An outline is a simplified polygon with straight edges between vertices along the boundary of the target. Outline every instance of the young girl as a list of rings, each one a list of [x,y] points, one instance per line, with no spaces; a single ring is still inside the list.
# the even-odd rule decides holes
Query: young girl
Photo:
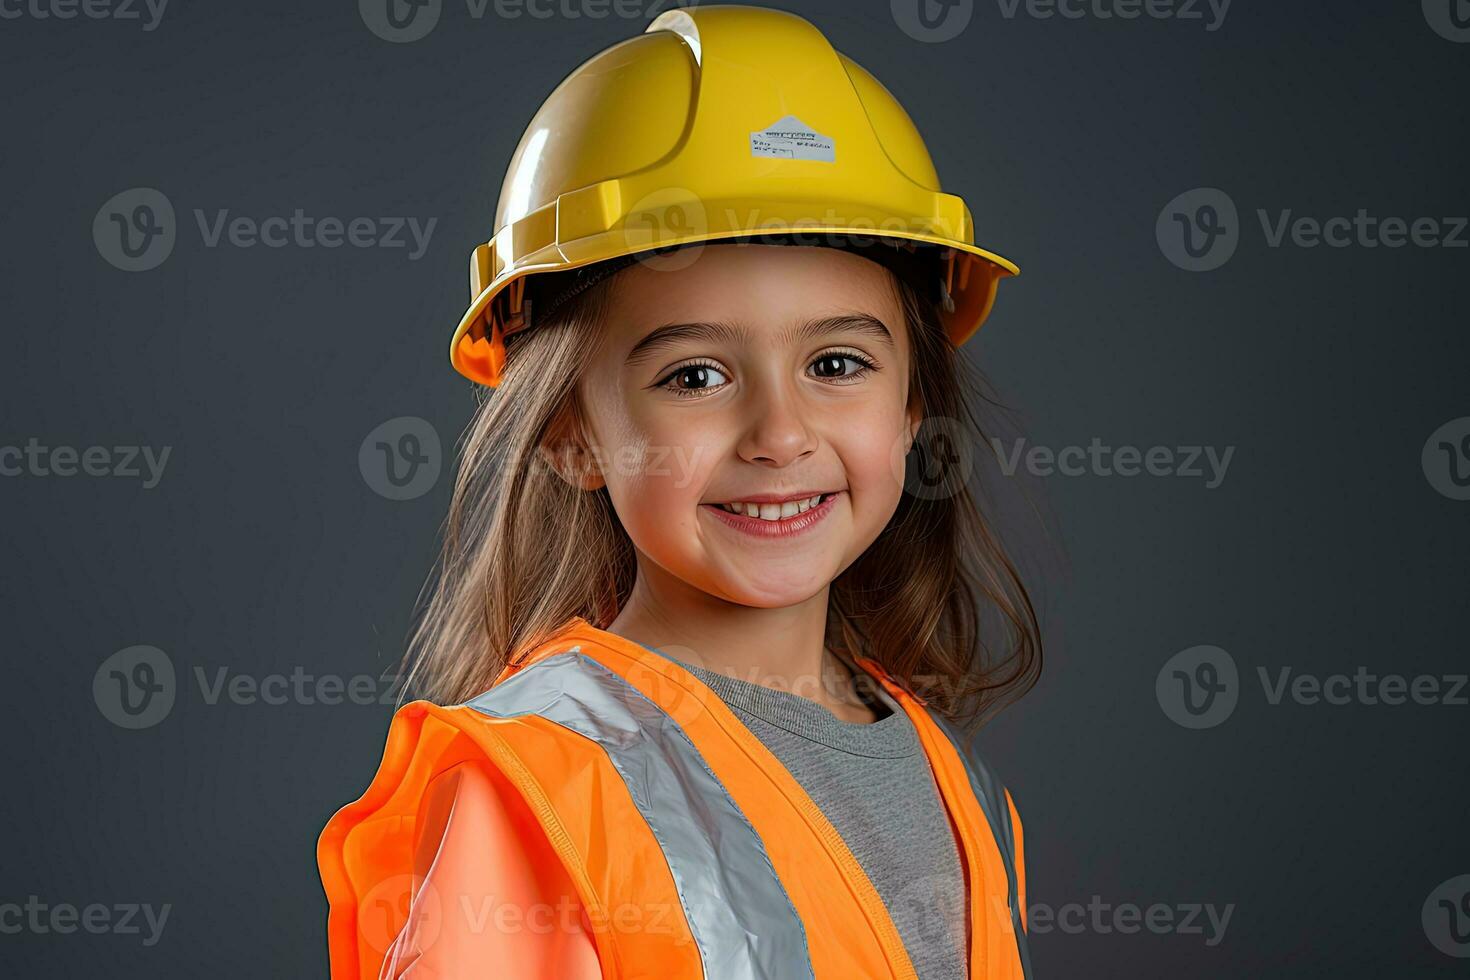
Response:
[[[969,208],[941,190],[926,147],[894,97],[801,17],[763,8],[709,5],[661,14],[644,33],[599,53],[557,87],[530,124],[504,178],[494,239],[474,250],[471,305],[451,344],[453,366],[496,391],[483,401],[466,438],[437,585],[412,648],[410,680],[426,695],[396,713],[379,773],[362,797],[333,816],[319,840],[333,977],[708,978],[712,980],[1029,978],[1021,824],[1010,795],[968,745],[977,724],[1027,689],[1039,670],[1039,631],[1025,592],[949,458],[960,440],[976,442],[955,348],[980,326],[1011,263],[974,246]],[[944,429],[931,453],[920,423]]]

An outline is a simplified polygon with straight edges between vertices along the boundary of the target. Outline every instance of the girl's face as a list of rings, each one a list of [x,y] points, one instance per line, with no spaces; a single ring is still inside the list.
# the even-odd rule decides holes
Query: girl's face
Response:
[[[640,556],[640,570],[650,560],[675,579],[729,602],[762,608],[788,607],[820,593],[878,537],[896,509],[902,489],[904,457],[919,423],[918,407],[908,405],[910,346],[901,306],[883,266],[827,246],[706,245],[690,265],[681,251],[666,258],[677,270],[636,263],[615,276],[603,340],[579,386],[593,452],[617,513]],[[720,505],[743,501],[741,517]],[[821,494],[825,499],[807,510],[807,498]]]

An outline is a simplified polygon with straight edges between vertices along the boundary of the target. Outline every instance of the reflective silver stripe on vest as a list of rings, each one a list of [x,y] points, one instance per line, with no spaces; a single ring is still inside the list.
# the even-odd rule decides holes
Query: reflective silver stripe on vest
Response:
[[[804,927],[778,877],[762,841],[681,727],[661,708],[618,675],[575,647],[528,666],[467,703],[468,707],[500,719],[534,714],[595,741],[604,749],[659,844],[670,869],[707,978],[711,980],[787,980],[813,977]]]
[[[962,736],[949,721],[934,713],[930,714],[952,743],[965,765],[973,791],[985,816],[1002,856],[1008,879],[1008,900],[1012,929],[1016,939],[1023,976],[1028,980],[1033,977],[1026,932],[1023,927],[1018,897],[1018,879],[1015,864],[1013,827],[1003,785],[984,761],[967,746]]]

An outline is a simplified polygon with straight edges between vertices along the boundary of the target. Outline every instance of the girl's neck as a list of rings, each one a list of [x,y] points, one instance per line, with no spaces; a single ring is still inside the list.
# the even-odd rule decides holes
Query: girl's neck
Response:
[[[868,722],[877,717],[854,686],[853,669],[825,648],[828,592],[826,588],[799,605],[777,608],[755,608],[720,602],[702,591],[689,602],[670,603],[666,597],[651,596],[641,575],[632,595],[606,630],[684,661],[719,673],[811,699],[845,721]]]

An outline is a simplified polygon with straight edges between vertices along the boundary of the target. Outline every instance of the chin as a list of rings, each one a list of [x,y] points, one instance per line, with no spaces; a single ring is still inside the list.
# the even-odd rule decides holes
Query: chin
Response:
[[[760,585],[745,576],[739,581],[720,583],[718,590],[707,590],[737,604],[753,608],[775,609],[793,606],[809,601],[830,583],[831,579],[824,566],[821,570],[813,566],[809,571],[797,573],[794,569],[782,575],[779,581],[770,581],[770,575]]]

